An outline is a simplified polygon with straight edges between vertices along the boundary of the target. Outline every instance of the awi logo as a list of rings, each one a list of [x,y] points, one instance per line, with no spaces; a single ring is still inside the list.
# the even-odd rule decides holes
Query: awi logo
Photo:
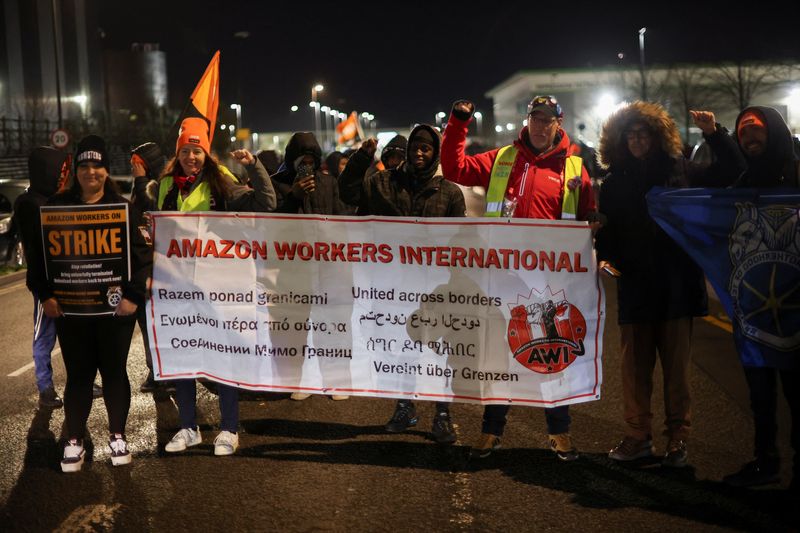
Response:
[[[520,295],[515,304],[508,304],[511,309],[511,317],[508,328],[508,343],[516,361],[533,372],[548,374],[562,372],[580,356],[585,354],[584,340],[586,335],[586,322],[580,310],[574,305],[567,301],[563,289],[554,294],[548,285],[542,292],[533,289],[527,298]]]

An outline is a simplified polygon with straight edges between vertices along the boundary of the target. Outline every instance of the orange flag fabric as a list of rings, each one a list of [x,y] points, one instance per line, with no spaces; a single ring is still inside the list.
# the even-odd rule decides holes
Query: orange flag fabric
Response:
[[[220,53],[218,50],[212,58],[191,96],[190,103],[195,109],[190,111],[188,116],[197,116],[197,114],[209,123],[209,130],[208,137],[210,143],[215,132],[216,121],[219,103],[219,73]],[[196,110],[197,113],[192,112]]]
[[[356,137],[363,138],[363,134],[361,131],[356,112],[353,110],[348,118],[335,127],[338,134],[338,144],[344,144],[354,140]]]

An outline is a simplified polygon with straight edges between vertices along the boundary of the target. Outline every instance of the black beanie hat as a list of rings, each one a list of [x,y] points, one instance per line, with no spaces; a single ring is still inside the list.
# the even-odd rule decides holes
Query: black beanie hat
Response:
[[[136,154],[145,162],[146,170],[151,179],[157,179],[160,175],[164,166],[164,159],[163,154],[160,148],[156,143],[151,142],[147,142],[138,146],[132,150],[132,154]]]
[[[104,140],[100,137],[96,135],[88,135],[79,142],[77,148],[74,163],[76,169],[81,163],[88,162],[98,162],[110,172],[108,156],[106,152],[106,145]]]

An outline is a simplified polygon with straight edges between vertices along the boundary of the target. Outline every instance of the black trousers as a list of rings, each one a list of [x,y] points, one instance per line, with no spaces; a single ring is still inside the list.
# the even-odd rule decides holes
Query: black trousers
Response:
[[[110,433],[124,433],[130,405],[131,391],[126,368],[136,315],[128,317],[101,316],[97,317],[62,317],[56,320],[56,330],[66,368],[67,376],[64,398],[65,415],[68,437],[81,439],[85,436],[87,420],[92,406],[92,386],[98,370],[102,377],[103,395],[108,415]]]
[[[776,412],[777,408],[777,376],[780,375],[784,395],[789,405],[791,418],[790,441],[795,454],[794,461],[794,473],[800,472],[797,455],[800,450],[800,371],[794,370],[777,370],[773,368],[744,367],[744,372],[749,386],[751,406],[754,415],[755,435],[755,457],[763,461],[778,461]]]

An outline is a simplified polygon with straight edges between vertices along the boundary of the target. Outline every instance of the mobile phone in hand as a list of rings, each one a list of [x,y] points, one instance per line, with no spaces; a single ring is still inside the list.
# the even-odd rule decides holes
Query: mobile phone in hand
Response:
[[[606,273],[611,276],[615,278],[617,278],[621,276],[621,272],[612,266],[608,264],[605,264],[601,269]]]
[[[297,181],[314,175],[314,169],[313,165],[307,164],[300,164],[297,168]]]

